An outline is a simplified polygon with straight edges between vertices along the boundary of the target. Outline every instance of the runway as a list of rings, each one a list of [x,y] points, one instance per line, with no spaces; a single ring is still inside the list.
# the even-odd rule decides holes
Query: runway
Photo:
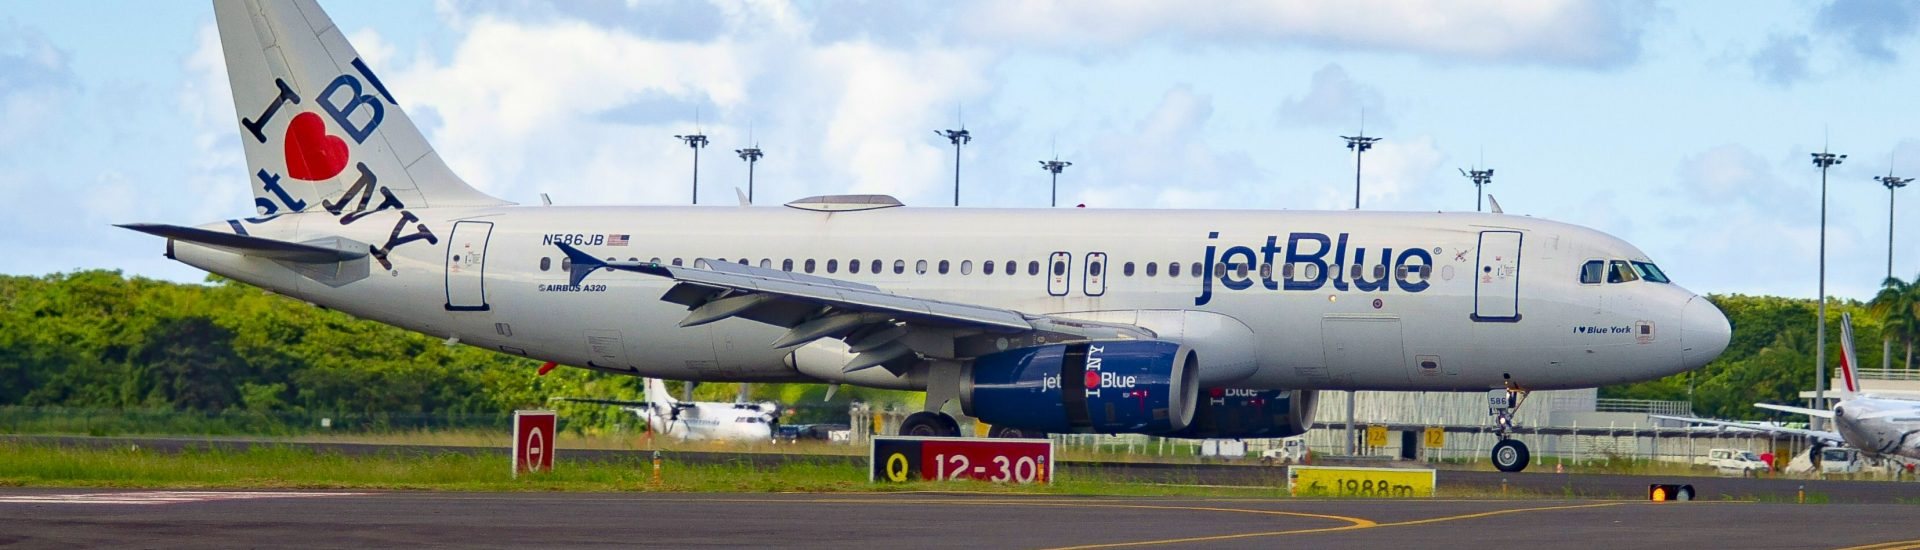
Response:
[[[147,547],[357,547],[376,546],[537,547],[728,546],[837,548],[910,547],[1092,548],[1280,544],[1314,547],[1544,547],[1548,546],[1806,548],[1920,548],[1920,526],[1913,506],[1845,504],[1811,505],[1712,502],[1423,500],[1405,501],[1248,500],[1030,496],[920,493],[810,495],[776,494],[332,492],[198,492],[0,489],[0,545]]]

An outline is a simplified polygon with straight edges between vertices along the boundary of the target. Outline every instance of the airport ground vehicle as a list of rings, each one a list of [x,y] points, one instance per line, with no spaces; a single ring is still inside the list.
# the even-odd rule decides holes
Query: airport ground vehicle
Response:
[[[1750,451],[1734,449],[1717,448],[1710,450],[1708,456],[1695,459],[1696,463],[1714,468],[1723,475],[1736,475],[1749,476],[1770,471],[1771,467],[1763,461],[1757,454]]]
[[[959,435],[949,404],[1007,433],[1138,433],[1197,439],[1287,437],[1310,429],[1321,390],[1502,391],[1519,399],[1530,390],[1590,387],[1656,378],[1705,365],[1725,349],[1732,329],[1709,300],[1675,284],[1639,248],[1599,230],[1525,216],[1470,212],[913,208],[882,195],[815,196],[776,207],[521,206],[481,193],[452,172],[330,18],[311,0],[220,1],[215,12],[257,212],[199,226],[130,223],[126,227],[166,238],[169,258],[315,304],[457,342],[605,373],[692,381],[828,383],[927,392],[925,409],[904,419],[901,434]],[[1501,439],[1492,456],[1503,471],[1526,468],[1529,453],[1511,433],[1514,408],[1495,408]]]

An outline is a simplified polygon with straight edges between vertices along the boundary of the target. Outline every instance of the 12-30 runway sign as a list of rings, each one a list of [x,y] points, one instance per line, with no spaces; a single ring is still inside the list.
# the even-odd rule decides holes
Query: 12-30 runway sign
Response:
[[[904,482],[912,480],[936,481],[962,479],[1017,483],[1051,483],[1053,470],[1052,442],[1048,440],[924,437],[873,437],[870,453],[870,481]]]

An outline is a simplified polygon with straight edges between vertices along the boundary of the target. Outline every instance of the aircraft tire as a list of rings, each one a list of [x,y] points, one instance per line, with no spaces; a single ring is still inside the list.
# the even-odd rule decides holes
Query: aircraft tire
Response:
[[[959,433],[958,424],[951,416],[937,412],[922,411],[911,414],[902,421],[898,433],[904,436],[929,437],[957,437]]]
[[[1043,439],[1047,437],[1046,433],[1037,431],[1020,429],[1001,426],[994,426],[989,429],[988,437],[993,438],[1038,439]]]
[[[1517,440],[1505,439],[1496,444],[1492,451],[1492,461],[1498,470],[1504,472],[1520,472],[1526,468],[1530,460],[1530,454],[1525,444]]]

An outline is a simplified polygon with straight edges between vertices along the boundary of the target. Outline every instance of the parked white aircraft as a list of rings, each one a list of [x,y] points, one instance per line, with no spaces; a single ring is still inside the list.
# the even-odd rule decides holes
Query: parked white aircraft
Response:
[[[1756,407],[1812,416],[1830,420],[1836,431],[1791,428],[1765,423],[1653,415],[1658,418],[1713,425],[1735,427],[1767,432],[1807,437],[1814,442],[1815,452],[1822,446],[1837,445],[1855,448],[1871,456],[1896,456],[1920,460],[1920,400],[1880,396],[1861,392],[1855,373],[1857,364],[1850,315],[1843,312],[1840,373],[1846,391],[1829,393],[1840,401],[1827,410],[1761,403],[1755,403]]]
[[[1489,391],[1593,387],[1661,377],[1704,365],[1724,350],[1731,328],[1710,301],[1674,284],[1635,246],[1593,229],[1528,217],[1475,213],[909,208],[886,196],[817,196],[778,207],[519,207],[472,189],[449,169],[328,17],[311,0],[219,0],[215,9],[258,214],[192,227],[140,223],[125,227],[169,238],[166,255],[189,265],[350,314],[488,349],[611,373],[701,381],[833,383],[928,392],[927,409],[904,420],[906,433],[956,434],[957,422],[939,410],[952,399],[1005,436],[1052,432],[1140,433],[1209,438],[1282,437],[1311,427],[1317,390]],[[1503,469],[1524,468],[1527,449],[1508,439],[1493,453]]]
[[[549,400],[616,406],[633,413],[646,423],[651,433],[687,440],[756,441],[766,442],[772,439],[774,423],[778,421],[778,406],[770,402],[757,403],[741,402],[733,403],[681,401],[673,397],[659,378],[646,378],[647,389],[643,401],[629,401],[587,398],[556,397]]]

